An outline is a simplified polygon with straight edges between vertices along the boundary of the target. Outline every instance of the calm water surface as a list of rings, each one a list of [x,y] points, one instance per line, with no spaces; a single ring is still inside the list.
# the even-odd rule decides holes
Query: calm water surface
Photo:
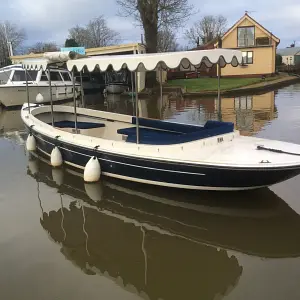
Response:
[[[69,170],[53,170],[46,162],[27,155],[23,144],[26,139],[18,111],[3,111],[0,115],[0,169],[0,299],[41,299],[45,300],[86,299],[175,299],[259,299],[300,299],[300,176],[267,189],[250,192],[224,193],[202,192],[188,192],[134,184],[103,178],[99,184],[85,185],[80,175]],[[234,122],[243,135],[253,135],[300,143],[300,85],[293,85],[267,94],[221,99],[222,120]],[[139,107],[142,117],[169,119],[173,121],[202,124],[208,119],[217,119],[221,116],[216,112],[219,105],[216,99],[212,98],[172,100],[166,96],[162,99],[141,100]],[[86,98],[87,106],[122,113],[132,114],[134,110],[131,99],[112,96],[104,101],[96,94]]]

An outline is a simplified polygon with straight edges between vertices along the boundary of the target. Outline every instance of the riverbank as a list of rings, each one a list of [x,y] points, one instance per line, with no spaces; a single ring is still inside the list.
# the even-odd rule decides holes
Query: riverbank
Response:
[[[260,78],[221,78],[221,94],[224,95],[237,94],[241,94],[249,92],[258,92],[265,91],[286,85],[292,84],[300,81],[300,77],[296,76],[282,75],[278,75],[278,76],[266,78],[264,80]],[[170,81],[163,86],[164,93],[169,92],[179,92],[185,96],[195,96],[216,95],[218,94],[217,85],[217,78],[197,78],[195,79],[190,79],[174,80]]]

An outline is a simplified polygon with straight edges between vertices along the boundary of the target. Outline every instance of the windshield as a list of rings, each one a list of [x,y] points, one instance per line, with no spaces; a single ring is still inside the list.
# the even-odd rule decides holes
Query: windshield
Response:
[[[106,79],[107,83],[126,83],[127,79],[127,72],[126,70],[122,70],[118,72],[112,71],[110,71],[106,72]]]
[[[0,75],[0,84],[6,84],[10,77],[11,73],[11,71],[3,71],[5,72],[1,72]]]
[[[26,81],[25,75],[25,71],[23,70],[16,70],[14,73],[12,80],[13,81]],[[28,77],[28,81],[35,81],[37,76],[38,71],[29,70],[27,71]]]

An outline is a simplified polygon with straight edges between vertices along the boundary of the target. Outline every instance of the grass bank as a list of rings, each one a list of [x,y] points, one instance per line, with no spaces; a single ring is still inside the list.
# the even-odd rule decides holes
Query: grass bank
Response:
[[[218,87],[218,82],[217,78],[197,78],[193,79],[185,79],[169,80],[166,85],[167,86],[181,87],[184,88],[186,92],[194,92],[213,91],[217,91]],[[269,77],[264,80],[257,78],[221,78],[221,90],[230,90],[239,88],[247,86],[254,84],[261,83],[268,81],[272,81],[280,78],[280,76],[276,76],[274,77]]]

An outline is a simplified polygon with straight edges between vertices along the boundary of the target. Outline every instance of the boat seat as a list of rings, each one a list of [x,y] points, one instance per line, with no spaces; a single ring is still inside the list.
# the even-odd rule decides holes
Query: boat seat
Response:
[[[105,124],[101,123],[83,122],[77,122],[77,128],[80,129],[91,129],[96,128],[105,127]],[[75,128],[75,122],[73,121],[56,121],[58,122],[54,122],[54,127],[61,128]],[[52,125],[52,123],[47,123],[50,125]]]
[[[141,128],[140,126],[139,130],[140,134],[145,135],[153,135],[168,136],[172,136],[176,135],[177,136],[181,134],[182,133],[174,132],[164,131],[155,129],[147,128]],[[136,127],[131,127],[127,128],[118,129],[117,132],[117,133],[130,136],[131,135],[135,135],[136,133]]]
[[[203,127],[201,126],[192,125],[184,124],[180,124],[166,121],[151,119],[143,118],[139,118],[139,125],[141,126],[153,128],[167,131],[171,131],[181,133],[188,133],[198,131],[203,129]],[[132,117],[132,124],[136,124],[136,117]]]
[[[232,132],[234,128],[234,124],[230,122],[207,121],[203,128],[198,126],[199,130],[188,133],[183,133],[164,131],[146,128],[139,128],[139,141],[141,144],[164,145],[175,144],[189,142]],[[136,133],[136,127],[132,127],[128,128],[119,129],[117,132],[121,134],[127,135],[126,142],[136,143],[137,138]]]

